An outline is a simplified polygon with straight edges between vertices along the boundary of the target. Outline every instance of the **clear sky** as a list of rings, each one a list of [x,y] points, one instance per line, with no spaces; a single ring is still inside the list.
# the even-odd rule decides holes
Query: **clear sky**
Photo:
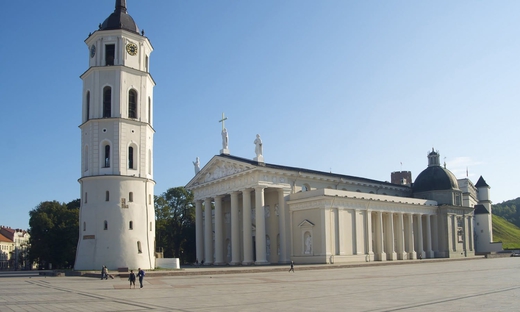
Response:
[[[221,113],[226,113],[231,155],[248,158],[255,157],[253,140],[259,133],[263,141],[265,162],[389,181],[391,171],[410,170],[414,179],[427,165],[427,152],[434,147],[458,179],[468,176],[475,183],[481,174],[491,187],[492,202],[496,203],[519,197],[520,113],[520,1],[397,1],[297,0],[227,1],[127,0],[128,12],[150,40],[155,50],[150,57],[150,71],[157,84],[154,90],[154,174],[157,196],[171,187],[184,186],[195,175],[192,163],[199,156],[203,166],[221,149]],[[46,1],[3,1],[0,13],[3,28],[0,49],[0,102],[2,145],[0,160],[2,165],[0,225],[28,229],[29,211],[43,201],[52,200],[67,202],[79,198],[80,156],[80,137],[82,82],[79,76],[88,69],[88,48],[84,41],[114,10],[115,0],[50,0]]]

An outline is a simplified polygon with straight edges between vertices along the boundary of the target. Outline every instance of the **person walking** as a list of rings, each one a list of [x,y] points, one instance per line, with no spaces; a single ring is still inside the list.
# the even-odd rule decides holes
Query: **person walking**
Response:
[[[106,265],[105,267],[103,264],[101,272],[101,280],[106,279],[107,273]]]
[[[138,279],[139,277],[140,288],[143,288],[143,281],[145,274],[144,269],[143,271],[140,267],[138,270],[138,275],[137,273]]]
[[[134,288],[135,290],[135,286],[136,276],[132,269],[130,272],[129,279],[128,279],[130,282],[130,288],[131,290],[133,284]]]
[[[289,272],[293,271],[292,272],[294,273],[295,272],[294,269],[294,263],[292,260],[290,264],[290,268]]]

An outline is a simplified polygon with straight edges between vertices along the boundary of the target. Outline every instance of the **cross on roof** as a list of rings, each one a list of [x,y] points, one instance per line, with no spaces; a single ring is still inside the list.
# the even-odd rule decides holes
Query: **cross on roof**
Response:
[[[222,115],[222,119],[218,121],[221,122],[222,122],[222,130],[226,129],[225,128],[225,120],[229,119],[226,117],[225,116],[223,112]]]

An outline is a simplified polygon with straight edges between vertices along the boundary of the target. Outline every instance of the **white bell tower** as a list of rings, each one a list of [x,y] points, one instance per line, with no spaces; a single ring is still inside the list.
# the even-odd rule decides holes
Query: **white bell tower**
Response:
[[[125,267],[131,269],[151,269],[155,267],[154,245],[155,241],[154,189],[153,170],[153,89],[155,84],[149,72],[149,57],[153,49],[147,37],[141,32],[127,11],[125,0],[115,0],[115,11],[84,41],[88,47],[89,68],[80,76],[83,81],[81,136],[81,176],[79,180],[81,191],[81,204],[79,222],[79,238],[75,266],[76,270],[100,270],[104,264],[111,270]]]

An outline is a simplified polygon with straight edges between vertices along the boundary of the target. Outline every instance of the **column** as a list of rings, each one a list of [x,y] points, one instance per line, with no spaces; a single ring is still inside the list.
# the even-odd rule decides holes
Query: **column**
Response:
[[[365,238],[366,250],[366,254],[368,257],[367,261],[373,260],[373,256],[372,235],[372,215],[371,217],[372,212],[368,209],[366,212],[366,221]]]
[[[387,256],[387,260],[395,260],[397,259],[397,255],[395,251],[394,236],[394,223],[393,225],[394,213],[390,212],[387,217],[387,225],[385,239],[387,248],[386,249]]]
[[[457,237],[457,224],[456,217],[455,215],[451,215],[450,217],[452,221],[452,243],[453,251],[457,251],[457,246],[458,242]]]
[[[224,197],[219,195],[214,198],[215,208],[215,261],[215,265],[225,265],[224,256],[224,249],[223,245],[224,243],[223,222],[222,199]]]
[[[254,262],[253,258],[252,241],[252,231],[251,208],[251,189],[246,189],[242,191],[243,193],[243,249],[244,255],[242,265],[250,265]]]
[[[255,264],[268,264],[268,261],[266,259],[266,232],[265,227],[264,196],[264,187],[255,187],[255,199],[256,221],[256,259]]]
[[[287,254],[286,237],[287,233],[286,224],[285,202],[284,189],[278,189],[278,201],[279,221],[278,226],[279,230],[280,240],[280,254],[279,263],[288,263]]]
[[[418,245],[417,243],[418,251],[417,249],[418,257],[420,253],[421,260],[423,258],[425,258],[426,254],[425,255],[423,243],[424,242],[423,238],[422,221],[422,215],[420,214],[418,215],[417,216],[417,222],[418,220],[417,226],[417,230],[418,232],[416,236],[417,241]]]
[[[434,258],[434,253],[432,247],[432,240],[431,221],[431,215],[426,215],[426,250],[427,254],[426,257],[429,258]]]
[[[236,265],[240,264],[240,251],[239,234],[239,230],[240,224],[239,224],[238,201],[238,193],[239,192],[235,191],[230,194],[231,196],[231,248],[232,256],[230,265]]]
[[[376,216],[375,241],[377,251],[377,260],[382,261],[386,260],[386,254],[384,251],[384,241],[382,212],[378,211],[377,213],[376,211]]]
[[[196,258],[199,263],[204,259],[204,229],[203,225],[202,204],[202,200],[196,200],[195,202],[196,214]]]
[[[205,236],[204,240],[205,244],[204,259],[205,265],[211,265],[213,262],[213,245],[212,222],[212,217],[211,198],[206,198],[204,203],[205,217]]]
[[[467,218],[469,223],[468,225],[469,229],[469,250],[474,252],[473,230],[474,232],[473,225],[473,217],[471,216]]]
[[[408,239],[407,240],[408,244],[407,249],[408,255],[408,259],[411,260],[416,259],[416,253],[414,247],[414,243],[413,222],[413,214],[408,214],[407,216],[407,220],[408,230],[406,234]]]
[[[397,238],[396,236],[397,244],[396,248],[397,250],[397,258],[398,260],[402,260],[406,259],[405,254],[405,250],[404,245],[405,247],[404,232],[404,224],[403,213],[398,213],[397,216],[398,220],[397,231]]]

